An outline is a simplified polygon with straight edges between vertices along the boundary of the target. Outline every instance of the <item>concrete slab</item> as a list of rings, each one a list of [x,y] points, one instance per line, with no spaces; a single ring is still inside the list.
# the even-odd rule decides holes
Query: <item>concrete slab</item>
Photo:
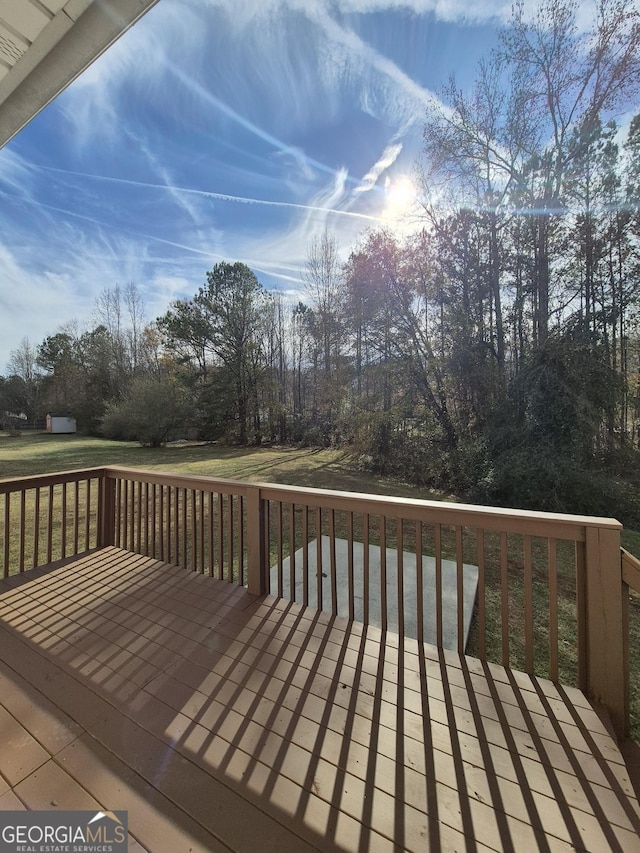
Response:
[[[457,650],[457,569],[455,561],[442,560],[442,575],[443,648]],[[416,555],[410,552],[403,552],[403,579],[404,633],[406,637],[417,638],[417,588]],[[437,640],[436,623],[435,557],[423,554],[424,641],[435,645]],[[381,628],[381,550],[379,546],[369,545],[369,623]],[[398,633],[398,562],[396,549],[386,549],[386,574],[388,630]],[[338,614],[348,616],[348,540],[335,538]],[[463,622],[465,648],[467,643],[478,584],[478,566],[463,564]],[[363,621],[364,589],[363,575],[364,557],[364,543],[353,542],[354,599],[355,621]],[[331,539],[322,535],[321,545],[322,597],[322,610],[331,613]],[[315,539],[308,543],[308,568],[309,606],[317,608],[317,544]],[[298,549],[294,554],[295,577],[294,601],[303,602],[303,549]],[[284,598],[290,598],[290,557],[283,559],[282,593]],[[274,565],[270,571],[270,592],[278,595],[278,568]]]

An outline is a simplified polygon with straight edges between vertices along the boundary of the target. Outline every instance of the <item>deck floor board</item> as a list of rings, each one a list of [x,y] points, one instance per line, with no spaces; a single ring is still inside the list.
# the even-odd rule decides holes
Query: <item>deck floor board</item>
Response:
[[[640,850],[640,812],[620,751],[582,692],[405,639],[269,596],[257,599],[241,588],[115,548],[109,548],[0,582],[0,809],[58,807],[128,809],[132,848],[156,853],[190,851],[387,851],[544,849],[549,850]]]

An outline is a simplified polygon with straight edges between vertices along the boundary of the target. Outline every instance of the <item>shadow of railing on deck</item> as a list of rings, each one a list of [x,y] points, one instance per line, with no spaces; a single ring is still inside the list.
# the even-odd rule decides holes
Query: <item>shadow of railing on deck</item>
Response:
[[[220,838],[223,831],[202,792],[217,792],[210,775],[303,843],[364,853],[387,839],[395,848],[447,850],[457,845],[472,849],[481,841],[497,849],[551,848],[541,826],[554,837],[578,847],[619,850],[640,832],[640,820],[629,800],[623,770],[595,715],[577,693],[391,635],[272,598],[254,599],[241,589],[111,549],[56,569],[5,582],[11,591],[12,611],[4,614],[2,632],[22,641],[4,645],[11,667],[26,666],[36,653],[65,675],[53,685],[34,669],[35,688],[54,691],[54,701],[81,724],[94,736],[182,810]],[[100,724],[95,710],[118,715],[121,728]],[[236,827],[241,849],[247,828]],[[223,842],[233,841],[225,824]],[[63,689],[72,677],[74,691]]]

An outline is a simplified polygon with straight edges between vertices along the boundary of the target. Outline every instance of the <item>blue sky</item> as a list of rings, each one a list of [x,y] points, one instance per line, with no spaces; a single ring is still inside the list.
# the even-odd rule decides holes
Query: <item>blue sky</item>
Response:
[[[220,260],[247,262],[266,287],[284,290],[293,300],[302,294],[300,279],[311,239],[326,229],[335,234],[345,258],[364,229],[392,221],[404,208],[394,191],[412,173],[422,145],[422,131],[427,107],[453,70],[463,88],[470,85],[478,59],[496,42],[496,29],[507,17],[512,4],[474,0],[162,0],[0,152],[0,372],[24,336],[36,345],[70,319],[91,324],[96,297],[105,289],[134,282],[143,296],[148,319],[155,319],[175,297],[192,296],[205,280],[205,272]]]

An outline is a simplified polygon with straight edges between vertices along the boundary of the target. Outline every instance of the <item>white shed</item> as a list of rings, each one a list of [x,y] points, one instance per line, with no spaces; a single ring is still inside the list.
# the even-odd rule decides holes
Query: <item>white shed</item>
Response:
[[[65,415],[51,414],[47,414],[46,419],[46,431],[50,433],[59,434],[67,434],[76,433],[77,429],[76,424],[76,419]]]

